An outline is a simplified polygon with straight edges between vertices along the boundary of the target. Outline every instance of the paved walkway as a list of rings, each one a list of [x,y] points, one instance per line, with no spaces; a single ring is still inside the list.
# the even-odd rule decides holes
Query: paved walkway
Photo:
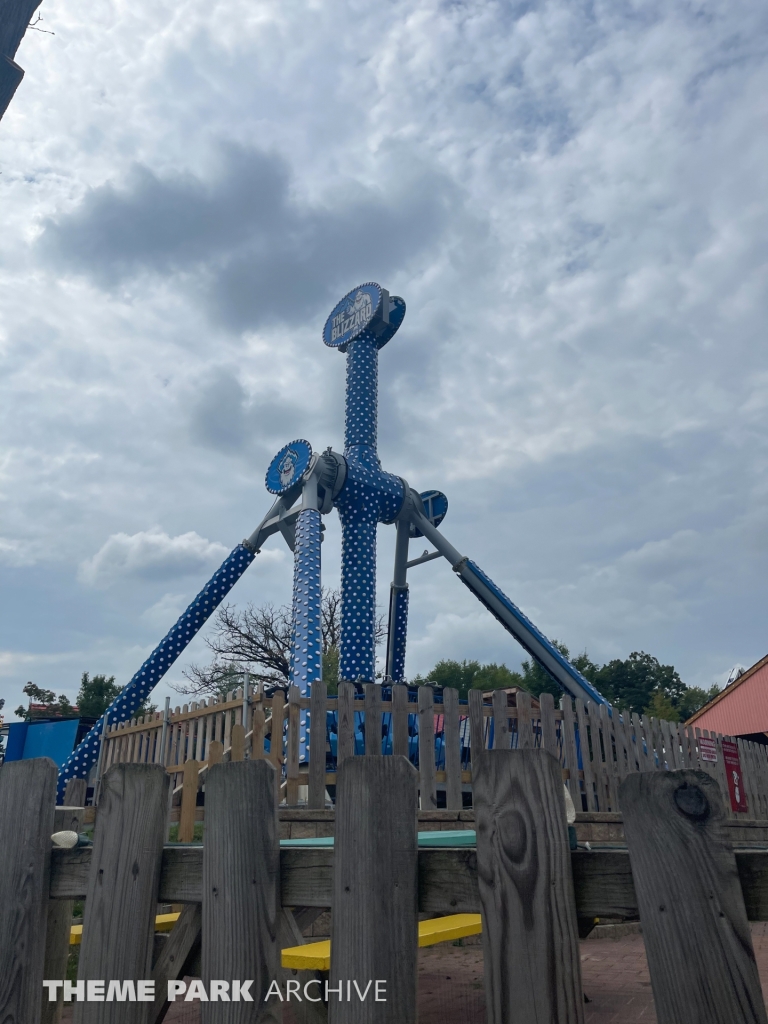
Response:
[[[642,935],[637,934],[617,939],[593,939],[581,942],[583,988],[589,1000],[585,1007],[585,1024],[657,1024]],[[482,952],[480,942],[471,941],[461,946],[443,945],[419,950],[419,1024],[486,1024]],[[753,942],[764,994],[768,993],[768,922],[752,925]],[[167,1024],[200,1024],[199,1005],[176,1003],[166,1017]],[[71,1009],[67,1006],[63,1020],[71,1020]],[[290,1015],[286,1013],[283,1024],[291,1024]]]

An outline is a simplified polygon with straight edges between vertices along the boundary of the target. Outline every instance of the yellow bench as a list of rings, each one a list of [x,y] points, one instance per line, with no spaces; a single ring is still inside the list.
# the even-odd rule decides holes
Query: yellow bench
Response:
[[[423,947],[482,933],[481,914],[457,914],[418,922],[418,946]],[[330,967],[331,944],[329,939],[299,946],[283,949],[281,955],[282,967],[297,970],[313,970],[328,971]]]
[[[418,926],[418,946],[423,947],[482,933],[481,914],[457,914],[421,921]],[[282,967],[298,970],[330,970],[330,939],[300,946],[283,949],[281,955]],[[171,931],[180,915],[176,913],[157,915],[155,921],[155,932]],[[70,945],[81,944],[83,925],[72,925],[70,933]]]
[[[163,932],[172,930],[180,915],[179,913],[169,913],[155,916],[155,932]],[[70,933],[70,945],[76,945],[81,943],[83,925],[72,925]]]

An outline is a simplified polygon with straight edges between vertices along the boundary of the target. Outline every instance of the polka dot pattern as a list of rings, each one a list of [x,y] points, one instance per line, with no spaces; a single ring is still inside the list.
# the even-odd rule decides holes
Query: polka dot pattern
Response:
[[[342,523],[341,630],[340,678],[353,681],[373,681],[375,677],[375,623],[376,531],[378,522],[391,523],[396,519],[404,500],[404,485],[399,477],[383,471],[376,451],[377,431],[377,390],[378,352],[375,340],[366,334],[349,344],[347,352],[347,379],[345,436],[346,482],[335,503]]]
[[[137,710],[253,561],[255,554],[242,545],[238,545],[129,682],[105,713],[110,725],[131,719]],[[67,781],[72,778],[85,778],[98,759],[104,720],[103,715],[69,757],[60,770],[58,780],[58,799],[62,800]]]
[[[299,687],[302,696],[309,696],[310,684],[321,677],[322,654],[321,613],[321,557],[320,553],[321,523],[320,513],[313,509],[304,509],[297,518],[295,535],[292,621],[293,625],[293,638],[290,660],[290,682]],[[306,761],[309,751],[308,732],[309,712],[301,710],[300,715],[299,754],[300,760]]]
[[[394,594],[393,621],[389,624],[392,631],[391,643],[393,648],[392,667],[392,682],[399,683],[404,681],[404,669],[406,648],[409,598],[408,586],[395,589]]]

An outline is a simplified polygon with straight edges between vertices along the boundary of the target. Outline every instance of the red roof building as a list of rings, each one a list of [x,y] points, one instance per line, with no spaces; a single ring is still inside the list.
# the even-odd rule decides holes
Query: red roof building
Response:
[[[758,742],[768,743],[768,655],[766,655],[693,715],[686,724],[730,736],[748,738]]]

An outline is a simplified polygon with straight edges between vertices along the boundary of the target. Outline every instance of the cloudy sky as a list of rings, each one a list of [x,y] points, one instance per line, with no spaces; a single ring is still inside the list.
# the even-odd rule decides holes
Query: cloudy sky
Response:
[[[643,649],[676,666],[688,684],[723,682],[734,663],[750,665],[768,651],[764,612],[768,595],[768,369],[766,355],[768,276],[768,8],[751,0],[520,0],[393,0],[384,4],[357,0],[44,0],[42,26],[55,35],[29,31],[16,58],[27,74],[0,126],[0,696],[15,708],[27,679],[75,696],[82,671],[113,673],[124,684],[233,546],[253,529],[268,506],[263,474],[274,451],[296,436],[319,448],[342,445],[344,359],[320,343],[321,326],[335,300],[360,281],[377,280],[407,301],[406,323],[380,358],[380,450],[384,465],[419,489],[444,489],[451,505],[443,530],[455,546],[478,561],[544,632],[601,661]],[[441,656],[520,663],[521,651],[440,562],[412,570],[408,674],[426,670]],[[234,602],[286,601],[290,594],[290,553],[274,538],[231,595]],[[338,580],[339,524],[329,515],[324,553],[325,583]],[[394,531],[380,528],[379,593],[386,604]],[[206,659],[201,637],[168,676],[179,682],[184,663]]]

